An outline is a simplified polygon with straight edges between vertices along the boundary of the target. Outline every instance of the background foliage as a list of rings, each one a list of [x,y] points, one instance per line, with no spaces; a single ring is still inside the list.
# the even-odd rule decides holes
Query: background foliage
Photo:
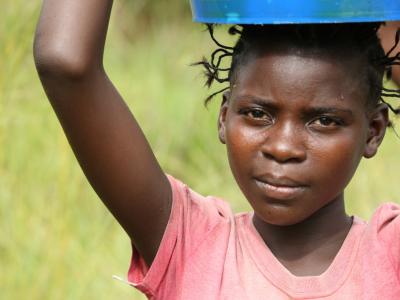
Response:
[[[43,92],[35,71],[31,51],[34,30],[40,7],[40,1],[0,0],[2,25],[0,29],[0,172],[0,292],[3,299],[144,299],[132,288],[110,278],[112,274],[125,275],[131,254],[129,240],[95,195],[80,170]],[[226,160],[224,147],[217,142],[216,119],[219,98],[206,110],[201,103],[208,93],[204,88],[200,70],[187,66],[212,50],[208,36],[200,25],[191,23],[189,4],[183,1],[120,0],[115,3],[106,49],[105,64],[109,74],[140,122],[159,160],[166,171],[181,179],[203,194],[213,194],[229,199],[236,211],[249,208],[233,180]],[[398,199],[400,190],[398,175],[400,141],[390,131],[377,158],[362,164],[347,193],[347,205],[349,211],[367,219],[380,202]]]

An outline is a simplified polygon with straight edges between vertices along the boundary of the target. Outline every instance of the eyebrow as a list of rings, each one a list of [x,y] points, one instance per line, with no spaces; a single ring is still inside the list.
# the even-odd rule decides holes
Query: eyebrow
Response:
[[[278,106],[271,100],[267,98],[261,98],[252,96],[244,95],[240,95],[242,96],[235,97],[234,100],[236,102],[250,102],[267,108],[278,109]]]
[[[352,110],[348,109],[332,107],[312,107],[306,111],[306,114],[309,115],[315,115],[327,113],[340,113],[350,115],[348,116],[353,116],[353,114]]]
[[[328,113],[339,113],[348,115],[351,117],[354,115],[352,110],[343,108],[332,107],[328,106],[318,106],[314,107],[311,107],[304,111],[305,115],[316,115]],[[239,101],[240,102],[242,101],[251,102],[260,106],[276,110],[279,110],[279,106],[277,105],[271,100],[267,98],[261,98],[252,96],[242,95],[244,96],[237,97],[235,101]]]

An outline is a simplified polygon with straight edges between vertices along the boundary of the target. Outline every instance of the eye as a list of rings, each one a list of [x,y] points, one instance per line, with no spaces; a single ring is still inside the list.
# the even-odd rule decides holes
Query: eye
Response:
[[[250,109],[252,110],[248,110],[246,113],[247,116],[254,119],[269,119],[268,115],[262,110],[260,109]]]
[[[342,125],[343,123],[341,120],[335,117],[325,116],[321,116],[317,118],[310,122],[310,126],[311,125],[322,127],[336,127]]]
[[[240,114],[244,115],[244,116],[248,121],[257,122],[262,122],[263,124],[267,122],[267,123],[271,123],[273,119],[272,118],[270,114],[264,109],[256,107],[254,108],[248,108],[240,110]]]

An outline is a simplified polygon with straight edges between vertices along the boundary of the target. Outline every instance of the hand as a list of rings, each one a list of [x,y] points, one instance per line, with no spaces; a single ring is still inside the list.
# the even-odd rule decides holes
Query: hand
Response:
[[[385,51],[386,52],[387,52],[393,47],[395,43],[395,39],[396,31],[400,29],[400,21],[395,21],[397,22],[387,22],[387,24],[386,25],[381,27],[379,31],[379,37],[380,35],[382,45]],[[392,67],[392,79],[400,88],[400,65],[397,65]],[[392,53],[392,55],[397,55],[395,54],[400,53],[400,42]]]

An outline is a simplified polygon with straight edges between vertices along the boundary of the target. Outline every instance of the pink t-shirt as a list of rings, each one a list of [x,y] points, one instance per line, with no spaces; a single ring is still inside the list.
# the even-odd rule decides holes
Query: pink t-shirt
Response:
[[[400,299],[400,207],[395,204],[384,204],[376,212],[368,224],[354,216],[353,225],[339,252],[330,266],[322,275],[299,277],[293,275],[277,260],[265,244],[252,223],[252,213],[233,214],[228,204],[222,200],[214,197],[204,197],[193,191],[176,179],[169,177],[173,192],[173,205],[170,218],[159,249],[152,265],[149,270],[137,251],[133,248],[133,255],[127,279],[150,299],[186,300],[197,299],[271,299],[275,300],[298,299],[383,300]]]

